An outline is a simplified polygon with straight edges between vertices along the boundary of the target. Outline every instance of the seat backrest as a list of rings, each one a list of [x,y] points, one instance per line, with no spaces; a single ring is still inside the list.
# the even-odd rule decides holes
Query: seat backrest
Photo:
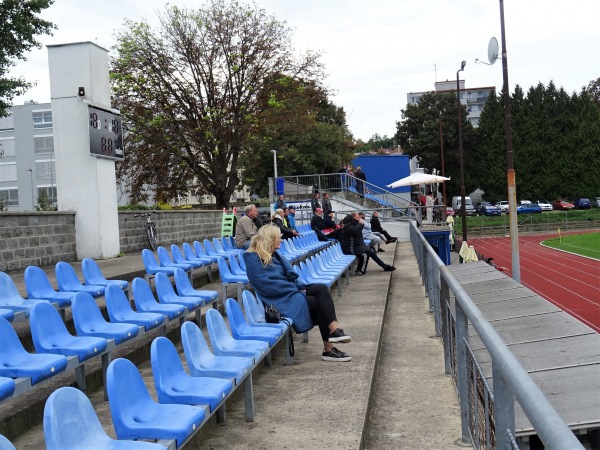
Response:
[[[266,323],[264,312],[264,308],[261,312],[257,301],[253,294],[248,290],[244,290],[242,294],[243,304],[247,319],[249,323]]]
[[[220,348],[231,343],[233,339],[221,314],[215,309],[209,309],[206,313],[206,319],[209,338],[213,349]]]
[[[187,375],[180,360],[177,350],[171,341],[165,337],[156,337],[151,344],[151,363],[154,382],[159,403],[169,403],[170,397],[167,393],[175,383],[171,380],[174,378],[183,374]]]
[[[176,244],[172,244],[171,247],[171,254],[173,258],[173,261],[177,263],[187,263],[181,250]]]
[[[189,243],[185,242],[183,244],[183,250],[185,258],[189,260],[192,260],[198,257],[199,257],[196,253],[194,249]]]
[[[177,268],[174,271],[174,278],[177,291],[180,296],[186,296],[191,293],[194,289],[185,271],[181,269]]]
[[[230,252],[234,252],[235,247],[233,247],[231,246],[231,242],[229,239],[229,237],[223,237],[225,236],[221,237],[221,242],[223,249],[224,250]]]
[[[0,435],[0,450],[16,450],[15,446],[4,436]]]
[[[100,268],[96,262],[96,261],[91,258],[84,258],[82,261],[82,268],[83,276],[85,284],[94,285],[105,285],[107,282],[107,280],[102,273]]]
[[[208,239],[204,239],[203,244],[204,242],[204,248],[207,254],[211,256],[218,256],[216,251],[211,243]]]
[[[241,308],[237,301],[229,297],[225,302],[226,312],[228,319],[231,331],[234,338],[238,338],[238,330],[242,330],[249,325],[248,324]]]
[[[106,378],[106,386],[112,418],[116,434],[118,438],[124,434],[123,432],[135,426],[134,421],[138,411],[145,411],[154,409],[156,402],[152,399],[136,366],[129,360],[122,358],[117,358],[111,362],[108,368]]]
[[[10,276],[4,272],[0,272],[0,296],[5,299],[18,299],[23,300],[15,284]]]
[[[20,359],[27,354],[27,353],[13,328],[10,323],[0,316],[0,365],[9,364]]]
[[[233,274],[232,274],[226,259],[223,257],[219,257],[217,262],[221,279],[223,282],[227,282],[227,280],[232,278]]]
[[[245,261],[243,255],[243,253],[240,253],[238,256],[239,264],[241,268],[245,273],[246,271],[246,266]]]
[[[153,253],[149,250],[147,249],[143,249],[142,252],[142,257],[144,266],[147,272],[149,272],[153,270],[155,270],[160,267],[155,258]]]
[[[169,278],[166,274],[162,273],[158,273],[155,279],[155,283],[157,296],[160,300],[167,299],[167,301],[172,298],[177,296],[177,295]]]
[[[109,318],[111,322],[118,322],[122,316],[123,317],[133,314],[134,312],[124,291],[116,285],[109,285],[105,293],[106,306]]]
[[[83,335],[90,327],[104,326],[106,322],[94,298],[89,294],[85,292],[78,292],[74,297],[72,303],[72,312],[75,329],[78,335]]]
[[[135,305],[138,310],[145,310],[149,308],[153,308],[157,303],[156,299],[153,293],[149,284],[142,278],[137,277],[133,280],[132,285],[132,291]]]
[[[157,251],[159,262],[161,266],[168,266],[173,264],[173,261],[164,247],[160,246],[158,246]]]
[[[48,303],[38,303],[32,309],[30,313],[30,327],[33,343],[35,348],[38,353],[46,353],[42,350],[47,350],[52,348],[53,343],[63,338],[70,338],[71,336],[58,312],[53,306]]]
[[[212,240],[215,251],[219,253],[223,253],[225,252],[224,248],[220,239],[215,237],[213,240]]]
[[[52,294],[56,292],[52,286],[44,270],[36,266],[28,266],[24,272],[24,280],[27,294],[29,298],[42,298],[47,295]]]
[[[197,256],[201,257],[205,257],[209,256],[206,251],[202,245],[199,241],[194,241],[193,246],[194,244],[194,249]]]
[[[56,264],[55,268],[55,272],[58,286],[60,290],[69,290],[81,288],[82,284],[80,280],[79,280],[75,271],[73,267],[69,263],[61,261]]]
[[[230,269],[231,267],[231,272],[235,274],[244,275],[245,277],[246,273],[245,270],[242,269],[239,264],[238,259],[235,255],[232,255],[229,259]]]
[[[61,387],[52,393],[48,398],[45,405],[43,421],[44,435],[47,450],[59,450],[79,448],[104,448],[100,443],[111,440],[105,432],[97,415],[88,397],[78,389],[71,387]]]
[[[181,334],[182,344],[187,364],[191,373],[193,367],[198,369],[209,366],[208,361],[212,360],[214,356],[210,350],[201,330],[194,322],[188,321],[181,326]]]

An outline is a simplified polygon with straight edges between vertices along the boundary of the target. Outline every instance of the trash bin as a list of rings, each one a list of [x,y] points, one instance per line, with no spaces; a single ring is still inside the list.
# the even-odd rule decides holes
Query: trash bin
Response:
[[[436,251],[438,255],[445,265],[450,265],[451,263],[450,251],[451,247],[450,242],[450,230],[438,230],[434,231],[423,231],[422,233],[425,238],[428,242]]]
[[[279,178],[276,178],[276,195],[284,195],[284,180],[285,179],[277,177]]]

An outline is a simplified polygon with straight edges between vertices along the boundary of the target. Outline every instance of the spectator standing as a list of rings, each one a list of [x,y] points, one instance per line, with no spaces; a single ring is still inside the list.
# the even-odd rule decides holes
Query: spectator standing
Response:
[[[329,195],[328,193],[324,193],[323,195],[322,204],[322,208],[325,213],[326,216],[327,214],[327,212],[333,210],[330,199],[329,200]]]
[[[308,331],[316,324],[319,328],[324,346],[322,354],[322,360],[332,362],[343,362],[352,360],[349,355],[337,349],[333,344],[351,342],[351,337],[345,334],[337,320],[334,303],[328,288],[322,284],[302,285],[289,262],[276,251],[280,248],[281,242],[278,229],[273,226],[264,226],[259,232],[248,251],[243,254],[248,278],[258,295],[265,304],[276,306],[283,316],[291,318],[293,322],[292,326],[297,333],[302,333]]]
[[[319,201],[320,197],[320,194],[317,192],[313,194],[313,198],[311,200],[311,206],[313,214],[315,214],[318,207],[319,208],[321,209],[321,205]]]
[[[433,215],[434,203],[434,199],[433,195],[431,191],[429,191],[426,196],[426,215],[428,223],[431,224],[433,223]]]
[[[284,195],[280,194],[274,205],[274,211],[276,211],[278,209],[285,209],[287,206],[286,201],[285,203]]]
[[[235,238],[236,246],[241,249],[249,249],[251,238],[258,233],[258,228],[254,221],[254,220],[258,218],[258,209],[253,203],[245,207],[243,216],[237,222],[235,230]]]
[[[364,172],[362,170],[361,166],[358,166],[355,173],[354,174],[355,178],[357,178],[357,190],[359,194],[359,195],[364,196],[365,185],[364,184],[366,181],[366,176]]]
[[[379,220],[379,212],[375,210],[372,214],[372,217],[370,221],[372,233],[378,233],[384,237],[386,243],[396,242],[398,238],[390,236],[388,232],[384,229],[383,229]]]

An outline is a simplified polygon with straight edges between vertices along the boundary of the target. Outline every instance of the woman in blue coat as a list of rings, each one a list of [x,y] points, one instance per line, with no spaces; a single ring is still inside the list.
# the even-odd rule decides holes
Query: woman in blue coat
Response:
[[[333,343],[346,343],[351,341],[351,337],[346,335],[340,327],[336,317],[334,303],[327,286],[320,284],[304,285],[298,280],[298,276],[288,261],[276,251],[280,248],[281,241],[280,230],[277,226],[267,225],[259,229],[258,234],[252,238],[251,247],[243,254],[246,265],[246,272],[251,284],[262,301],[267,304],[274,304],[282,315],[293,319],[293,327],[298,334],[308,331],[316,324],[319,328],[324,345],[322,359],[326,361],[342,362],[351,360],[350,356],[334,347]]]

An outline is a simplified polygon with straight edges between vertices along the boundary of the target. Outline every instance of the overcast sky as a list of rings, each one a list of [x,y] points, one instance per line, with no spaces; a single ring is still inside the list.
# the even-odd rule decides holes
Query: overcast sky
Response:
[[[494,66],[474,63],[476,58],[487,62],[488,42],[493,35],[501,45],[499,1],[490,0],[256,0],[256,4],[295,30],[294,45],[298,51],[309,49],[322,51],[328,77],[326,83],[336,94],[332,101],[346,110],[350,130],[355,137],[366,141],[374,134],[393,136],[406,104],[407,93],[432,90],[435,81],[454,80],[462,60],[468,62],[460,78],[466,80],[466,87],[496,86],[500,90],[502,82],[502,65],[499,59]],[[526,90],[539,82],[547,85],[551,79],[568,92],[579,91],[592,80],[600,77],[600,28],[598,24],[598,0],[508,0],[504,2],[510,91],[518,84]],[[55,4],[42,15],[59,26],[52,37],[41,36],[42,45],[86,41],[92,41],[109,50],[114,43],[113,32],[121,28],[124,19],[156,23],[156,11],[164,8],[164,0],[55,0]],[[20,64],[10,74],[23,76],[39,84],[14,103],[21,104],[28,99],[47,103],[50,99],[47,60],[47,48],[28,53],[28,61]],[[171,0],[171,5],[184,5],[193,8],[201,4],[202,0]]]

